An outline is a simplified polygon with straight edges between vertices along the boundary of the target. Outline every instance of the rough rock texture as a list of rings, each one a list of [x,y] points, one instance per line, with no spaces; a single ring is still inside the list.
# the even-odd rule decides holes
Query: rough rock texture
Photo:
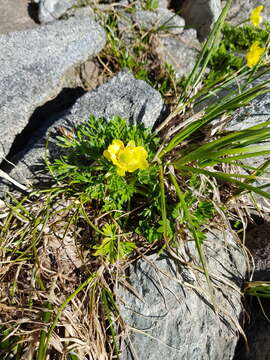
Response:
[[[158,7],[161,8],[168,8],[169,6],[170,0],[157,0],[158,4]]]
[[[166,63],[171,64],[176,72],[177,77],[187,76],[192,70],[196,62],[196,59],[199,53],[200,48],[200,44],[197,39],[196,32],[193,28],[188,30],[184,30],[181,35],[175,36],[170,36],[170,35],[162,37],[163,36],[158,37],[157,42],[157,46],[155,50],[157,54],[162,61]]]
[[[181,34],[185,25],[185,20],[179,16],[174,14],[169,10],[160,8],[154,11],[146,11],[144,10],[136,11],[132,17],[135,24],[137,24],[141,29],[149,31],[149,30],[158,29],[162,27],[166,28],[166,32],[176,34]]]
[[[146,83],[141,80],[136,80],[130,73],[122,72],[105,84],[101,86],[95,91],[89,92],[82,96],[69,111],[64,114],[59,114],[55,119],[54,125],[52,126],[52,119],[48,119],[47,123],[44,123],[37,133],[33,135],[30,143],[25,146],[25,151],[14,158],[14,162],[18,162],[16,166],[9,174],[21,183],[28,185],[39,179],[39,173],[44,167],[44,160],[45,151],[44,144],[46,134],[50,133],[53,137],[55,134],[59,135],[57,128],[60,126],[68,127],[72,124],[79,123],[88,119],[90,114],[94,114],[97,117],[105,117],[109,119],[115,115],[119,115],[127,118],[130,122],[134,124],[142,122],[148,127],[152,127],[155,122],[161,117],[164,109],[164,103],[160,94]],[[55,147],[53,139],[49,144],[49,148],[51,157],[55,157],[59,149]],[[5,192],[3,186],[1,191]]]
[[[0,34],[5,33],[12,31],[21,30],[36,27],[38,26],[30,15],[29,13],[31,10],[31,14],[34,10],[35,4],[30,4],[25,0],[0,0]]]
[[[136,80],[129,72],[121,72],[107,83],[101,86],[95,91],[88,93],[78,100],[78,101],[71,110],[68,120],[74,122],[78,121],[78,117],[82,121],[87,119],[91,113],[98,117],[105,117],[109,119],[116,115],[125,117],[133,124],[143,122],[145,126],[151,128],[161,115],[164,105],[161,95],[148,84],[141,80]]]
[[[102,28],[96,23],[88,18],[72,18],[66,21],[61,21],[35,29],[11,33],[0,36],[0,120],[0,131],[1,135],[0,144],[0,162],[7,153],[16,135],[20,133],[27,124],[34,110],[56,96],[64,86],[68,85],[69,80],[67,76],[68,70],[82,63],[99,52],[105,44],[105,34]]]
[[[212,27],[212,25],[217,19],[220,14],[221,10],[221,4],[220,0],[186,0],[181,10],[181,16],[186,20],[186,26],[194,28],[197,30],[199,40],[202,41],[207,37]]]
[[[66,13],[65,12],[77,3],[77,0],[40,0],[39,3],[39,15],[38,13],[39,21],[43,24],[44,24],[55,21],[56,20]]]
[[[202,360],[211,359],[228,360],[233,358],[234,351],[237,340],[235,322],[237,323],[241,310],[241,297],[237,290],[241,285],[246,269],[245,255],[242,249],[235,241],[229,232],[214,230],[207,234],[207,241],[205,241],[205,248],[208,259],[210,273],[227,282],[226,284],[216,278],[215,282],[216,288],[215,294],[220,313],[219,318],[214,312],[209,302],[208,292],[204,276],[193,270],[188,270],[177,260],[172,259],[166,253],[160,256],[154,255],[139,260],[130,267],[128,280],[130,287],[121,286],[117,291],[119,297],[120,311],[125,321],[132,328],[129,335],[123,344],[121,360],[140,359],[146,359],[150,360],[163,359],[177,360],[182,359]],[[187,245],[194,256],[194,242],[190,241]],[[231,288],[228,284],[232,284],[236,289]]]
[[[232,24],[237,25],[241,23],[246,20],[249,20],[250,14],[253,9],[258,6],[261,5],[265,6],[265,7],[261,14],[263,16],[263,20],[266,21],[270,21],[269,2],[268,0],[234,0],[232,4],[230,11],[229,9],[228,19]],[[225,1],[222,1],[222,4],[225,5]]]

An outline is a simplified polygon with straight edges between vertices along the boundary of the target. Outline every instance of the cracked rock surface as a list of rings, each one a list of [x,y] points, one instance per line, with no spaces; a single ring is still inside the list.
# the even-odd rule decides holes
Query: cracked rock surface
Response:
[[[229,360],[233,358],[237,337],[236,325],[242,309],[241,301],[240,288],[245,275],[246,263],[243,249],[238,245],[229,231],[215,230],[207,233],[207,240],[204,242],[210,276],[214,276],[215,294],[219,317],[213,310],[204,276],[194,270],[183,267],[177,260],[165,253],[160,256],[156,254],[141,259],[131,265],[127,279],[129,287],[122,286],[117,290],[121,315],[131,328],[129,335],[123,344],[121,360],[146,359],[150,360],[163,359],[177,360],[181,359],[204,360],[212,359]],[[195,243],[191,241],[186,244],[191,254],[196,257]]]
[[[105,32],[98,24],[89,18],[71,18],[66,21],[61,21],[34,29],[0,35],[0,120],[0,131],[1,135],[0,144],[0,163],[8,152],[15,137],[23,130],[34,110],[56,96],[69,80],[66,75],[70,69],[84,62],[98,53],[105,46]]]

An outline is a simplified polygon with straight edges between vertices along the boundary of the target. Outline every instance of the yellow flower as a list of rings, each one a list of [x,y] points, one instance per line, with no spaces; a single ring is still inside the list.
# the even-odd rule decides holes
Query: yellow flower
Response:
[[[262,16],[260,16],[261,11],[263,10],[264,6],[261,5],[253,9],[253,11],[252,11],[250,16],[250,20],[253,25],[257,27],[261,24],[262,20]]]
[[[148,163],[146,159],[148,155],[146,150],[141,146],[136,147],[134,141],[130,141],[125,148],[123,141],[115,139],[112,144],[107,147],[109,148],[102,153],[108,160],[113,162],[117,167],[117,174],[124,177],[126,172],[133,172],[138,169],[144,169],[148,167]]]
[[[261,48],[259,42],[260,41],[255,41],[251,46],[249,50],[246,55],[247,62],[247,66],[251,68],[252,67],[256,65],[259,61],[261,57],[265,50],[265,48]]]

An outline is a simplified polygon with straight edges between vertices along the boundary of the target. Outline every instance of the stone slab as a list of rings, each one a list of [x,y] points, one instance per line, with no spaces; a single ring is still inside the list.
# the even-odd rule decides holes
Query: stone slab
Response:
[[[185,20],[187,26],[193,28],[197,30],[199,40],[201,41],[205,40],[210,32],[214,22],[216,21],[221,12],[221,0],[185,0],[183,7],[181,9],[181,15]]]
[[[66,11],[76,5],[77,1],[78,0],[40,0],[39,3],[39,10],[38,15],[40,23],[44,24],[55,21],[59,18],[66,13]]]
[[[1,135],[0,144],[0,162],[7,155],[15,137],[23,130],[35,109],[55,97],[68,82],[67,74],[70,69],[81,64],[98,53],[105,44],[105,32],[97,23],[87,17],[83,18],[71,18],[66,21],[61,21],[34,29],[0,35],[0,131]]]
[[[208,239],[204,242],[208,263],[209,273],[218,277],[213,280],[215,284],[215,296],[218,307],[219,317],[213,310],[204,276],[181,263],[178,259],[164,252],[161,256],[153,255],[145,257],[130,265],[129,276],[124,280],[129,282],[128,288],[121,284],[117,290],[120,313],[130,329],[127,337],[123,336],[121,360],[145,359],[149,360],[164,359],[177,360],[181,359],[204,360],[214,359],[225,360],[232,360],[237,340],[237,329],[235,325],[238,321],[242,310],[240,288],[245,276],[246,266],[244,251],[229,231],[214,230],[206,234]],[[191,254],[196,257],[194,241],[189,241],[185,246],[189,249]]]
[[[163,63],[167,63],[171,65],[174,69],[176,73],[177,78],[180,78],[184,76],[188,76],[192,70],[196,62],[196,59],[199,54],[200,48],[201,48],[196,36],[196,31],[193,29],[189,29],[187,30],[183,30],[182,34],[177,36],[173,35],[159,36],[157,39],[157,46],[155,50],[160,59]]]

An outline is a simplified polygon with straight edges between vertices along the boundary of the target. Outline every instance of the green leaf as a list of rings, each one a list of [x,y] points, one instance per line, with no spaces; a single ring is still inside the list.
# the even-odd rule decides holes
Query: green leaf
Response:
[[[106,258],[111,264],[129,255],[136,247],[134,243],[126,241],[121,241],[121,237],[117,233],[118,226],[114,224],[106,224],[102,229],[103,233],[107,235],[107,237],[104,237],[100,245],[94,245],[92,248],[96,250],[93,254],[95,256],[102,256]]]
[[[157,223],[161,226],[157,228],[157,232],[161,233],[165,233],[166,232],[168,240],[172,240],[174,235],[174,233],[173,228],[169,219],[166,219],[166,221],[161,220]]]

